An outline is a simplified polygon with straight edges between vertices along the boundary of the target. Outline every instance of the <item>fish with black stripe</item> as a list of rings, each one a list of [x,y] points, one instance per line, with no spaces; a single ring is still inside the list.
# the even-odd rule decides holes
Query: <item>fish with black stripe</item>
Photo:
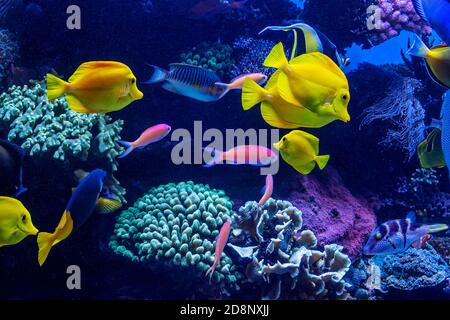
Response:
[[[368,240],[363,249],[363,253],[366,255],[385,255],[401,253],[409,248],[409,247],[422,248],[430,238],[430,234],[447,230],[448,226],[445,224],[437,224],[429,225],[416,223],[415,214],[412,212],[408,214],[406,219],[398,219],[385,222],[376,228],[370,235]]]
[[[227,84],[221,82],[221,80],[215,72],[196,66],[179,63],[174,63],[169,65],[170,67],[169,71],[163,69],[156,66],[149,65],[155,69],[150,79],[144,83],[149,84],[164,82],[162,87],[168,91],[204,102],[211,102],[219,100],[231,89]]]

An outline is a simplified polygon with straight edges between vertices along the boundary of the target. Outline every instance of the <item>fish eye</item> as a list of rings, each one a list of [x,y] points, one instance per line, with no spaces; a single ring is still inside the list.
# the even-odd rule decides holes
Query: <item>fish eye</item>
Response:
[[[133,85],[136,81],[136,79],[134,77],[132,80],[131,78],[131,82]]]
[[[286,137],[283,137],[282,140],[284,142],[287,140]]]
[[[22,222],[25,222],[26,220],[26,216],[24,213],[21,218]]]
[[[382,236],[383,235],[379,232],[378,231],[375,235],[375,239],[377,240],[381,240]]]
[[[342,97],[342,98],[345,102],[348,98],[348,95],[346,94],[345,93]]]

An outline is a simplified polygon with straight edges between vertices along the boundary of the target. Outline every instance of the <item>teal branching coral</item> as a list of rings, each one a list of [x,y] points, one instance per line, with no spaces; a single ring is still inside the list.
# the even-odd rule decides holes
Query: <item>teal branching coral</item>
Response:
[[[225,44],[205,42],[202,42],[188,51],[180,55],[181,62],[202,67],[217,73],[221,77],[229,77],[232,69],[233,69],[235,62],[232,58],[233,50],[231,46]]]
[[[325,245],[323,252],[317,249],[317,240],[313,232],[309,230],[302,230],[302,212],[287,201],[277,200],[271,198],[259,209],[257,202],[248,202],[239,209],[239,214],[236,215],[239,228],[235,229],[232,248],[236,250],[243,259],[243,252],[251,260],[245,269],[248,280],[256,286],[255,290],[261,289],[263,299],[346,299],[351,298],[346,290],[346,284],[343,278],[350,267],[351,262],[347,255],[342,253],[343,247],[335,244]],[[246,248],[235,246],[240,242],[246,244]]]
[[[214,242],[223,223],[233,215],[232,202],[222,190],[211,189],[208,185],[198,184],[189,181],[176,184],[172,183],[153,188],[136,202],[134,206],[122,212],[116,221],[115,230],[110,242],[110,248],[117,254],[136,262],[171,272],[178,277],[176,281],[181,281],[183,274],[190,283],[196,278],[207,285],[209,281],[203,277],[206,271],[212,264],[214,260]],[[212,277],[212,282],[226,288],[236,288],[237,283],[241,276],[237,271],[230,258],[224,253]]]
[[[31,156],[50,155],[55,159],[62,161],[68,160],[72,157],[78,158],[83,161],[87,160],[89,153],[93,152],[98,158],[106,158],[111,165],[113,171],[117,170],[117,163],[115,159],[122,149],[116,142],[121,139],[119,135],[122,129],[123,121],[119,120],[113,122],[109,116],[97,114],[82,114],[71,111],[62,97],[50,103],[46,100],[46,91],[44,82],[33,82],[28,86],[13,86],[0,96],[0,128],[8,131],[8,139],[21,145]],[[99,133],[94,137],[94,131]]]

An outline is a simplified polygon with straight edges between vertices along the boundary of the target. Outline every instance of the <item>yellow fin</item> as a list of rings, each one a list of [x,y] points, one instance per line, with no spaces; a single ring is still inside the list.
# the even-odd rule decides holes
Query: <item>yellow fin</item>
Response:
[[[282,69],[286,67],[289,63],[286,57],[284,50],[283,44],[280,42],[273,47],[270,53],[265,60],[263,64],[264,66],[269,67],[280,69]]]
[[[60,97],[65,94],[68,83],[52,74],[47,74],[46,79],[47,98],[49,102],[50,102]]]
[[[40,266],[42,266],[45,262],[49,254],[51,247],[54,245],[55,235],[50,233],[44,232],[42,232],[38,234],[37,239],[37,243],[39,248],[38,257],[38,261]]]
[[[315,166],[315,162],[313,161],[311,161],[306,164],[298,165],[299,166],[295,165],[293,166],[294,168],[295,169],[302,174],[306,175],[310,173],[314,168]]]
[[[90,61],[92,62],[88,62],[81,64],[71,77],[70,77],[68,81],[70,83],[74,82],[87,74],[87,73],[100,68],[108,68],[106,67],[115,68],[121,68],[125,67],[125,65],[121,63],[113,61]]]
[[[122,203],[118,200],[109,198],[100,198],[97,200],[96,207],[96,211],[101,214],[106,214],[114,212],[120,208],[122,207]]]
[[[292,123],[283,119],[280,116],[276,111],[276,110],[269,102],[265,101],[264,100],[261,104],[261,114],[264,120],[270,125],[277,128],[292,129],[299,127],[299,125],[295,123]]]
[[[91,113],[95,113],[91,111],[91,110],[84,106],[82,104],[75,96],[71,95],[67,95],[66,98],[68,105],[70,109],[76,112],[88,114]]]
[[[268,90],[269,90],[276,87],[278,83],[278,78],[281,72],[283,71],[277,70],[269,79],[266,84],[265,89]]]
[[[256,82],[249,78],[245,78],[242,89],[242,106],[244,110],[248,110],[250,109],[257,104],[261,102],[264,97],[264,89],[257,84]]]
[[[316,155],[315,160],[320,169],[323,170],[327,164],[330,158],[330,156],[328,155],[320,155],[322,156],[317,156]]]
[[[290,62],[293,64],[298,64],[302,63],[304,64],[309,63],[315,65],[320,65],[324,66],[329,70],[340,77],[341,78],[346,78],[345,74],[343,72],[335,62],[330,58],[326,55],[320,52],[312,52],[310,53],[301,55],[295,58]]]
[[[291,104],[297,106],[301,106],[301,104],[296,98],[293,94],[290,88],[289,81],[289,80],[286,74],[282,73],[281,72],[278,76],[277,86],[278,90],[278,91],[282,99]]]

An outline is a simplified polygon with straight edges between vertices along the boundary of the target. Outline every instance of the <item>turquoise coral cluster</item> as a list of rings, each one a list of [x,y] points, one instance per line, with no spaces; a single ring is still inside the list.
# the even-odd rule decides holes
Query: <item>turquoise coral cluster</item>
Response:
[[[232,58],[233,50],[231,46],[225,44],[205,42],[203,42],[180,55],[181,61],[187,64],[198,66],[216,72],[221,77],[228,77],[233,67],[235,62]]]
[[[141,263],[161,269],[170,270],[183,269],[183,273],[198,279],[203,276],[214,261],[214,242],[223,223],[233,215],[232,202],[222,190],[211,189],[208,185],[198,184],[189,181],[176,184],[172,183],[153,188],[137,201],[134,206],[122,212],[117,219],[113,235],[110,242],[110,248],[117,254],[125,257],[137,263]],[[212,282],[224,287],[234,288],[241,276],[230,258],[224,253],[212,277]]]

